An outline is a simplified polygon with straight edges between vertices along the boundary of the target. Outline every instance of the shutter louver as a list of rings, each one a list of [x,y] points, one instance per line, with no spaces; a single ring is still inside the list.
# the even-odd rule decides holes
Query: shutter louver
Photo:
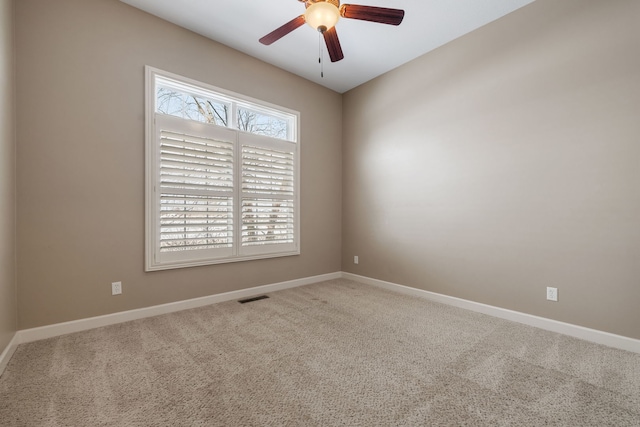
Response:
[[[182,251],[233,247],[233,143],[167,131],[160,131],[160,252]]]
[[[294,186],[294,153],[259,147],[244,145],[242,149],[242,230],[241,245],[245,246],[268,245],[290,243],[294,242],[295,221]]]

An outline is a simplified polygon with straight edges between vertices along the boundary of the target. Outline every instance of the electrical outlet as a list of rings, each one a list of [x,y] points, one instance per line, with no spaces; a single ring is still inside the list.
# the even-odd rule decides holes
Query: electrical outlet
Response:
[[[114,282],[110,285],[112,285],[112,295],[118,295],[122,294],[122,283],[120,282]]]
[[[354,256],[354,264],[358,264],[359,263],[359,259],[358,256]]]
[[[558,289],[554,287],[547,287],[547,291],[546,296],[547,294],[547,300],[554,301],[558,302]]]

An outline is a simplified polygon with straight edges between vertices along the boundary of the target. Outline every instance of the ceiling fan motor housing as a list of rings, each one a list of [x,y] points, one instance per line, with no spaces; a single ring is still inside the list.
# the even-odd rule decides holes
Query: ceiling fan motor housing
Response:
[[[332,4],[337,8],[339,8],[340,4],[340,0],[298,0],[301,2],[305,3],[305,7],[307,8],[316,3],[326,2]]]

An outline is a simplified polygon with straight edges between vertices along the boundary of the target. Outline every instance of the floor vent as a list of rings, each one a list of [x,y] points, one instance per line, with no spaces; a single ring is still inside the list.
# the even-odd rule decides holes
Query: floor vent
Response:
[[[269,296],[265,295],[260,295],[262,296],[258,296],[250,298],[239,300],[237,301],[242,304],[243,304],[251,302],[269,298]]]

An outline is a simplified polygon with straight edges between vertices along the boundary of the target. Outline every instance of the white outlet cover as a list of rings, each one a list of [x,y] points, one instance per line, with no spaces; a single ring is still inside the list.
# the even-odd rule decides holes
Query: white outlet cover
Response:
[[[120,282],[112,282],[112,295],[118,295],[122,294],[122,283]]]
[[[553,287],[547,287],[547,300],[554,301],[558,301],[558,292],[557,288]]]

